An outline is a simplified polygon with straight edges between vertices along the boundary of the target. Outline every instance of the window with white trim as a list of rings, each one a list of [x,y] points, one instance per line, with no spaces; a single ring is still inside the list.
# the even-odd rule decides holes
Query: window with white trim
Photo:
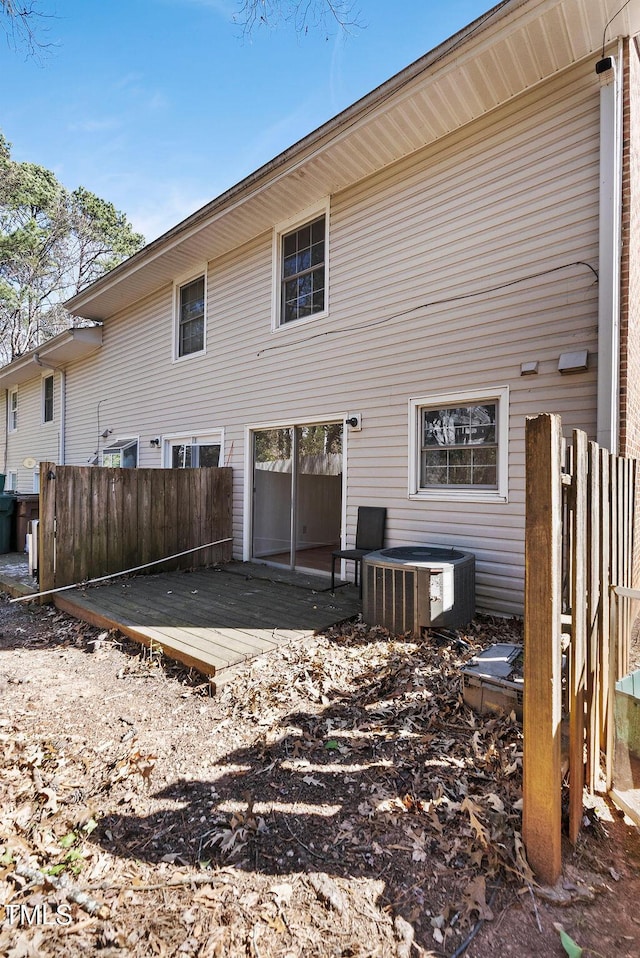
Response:
[[[502,387],[493,392],[471,391],[465,394],[428,397],[410,401],[411,428],[413,433],[410,496],[429,498],[458,498],[492,500],[507,500],[507,488],[508,388]]]
[[[221,464],[222,442],[221,434],[203,436],[175,437],[165,440],[165,467],[170,468],[216,467]]]
[[[205,344],[206,281],[204,273],[176,287],[176,295],[175,354],[176,358],[180,358],[195,354],[204,352]]]
[[[132,438],[128,439],[121,439],[104,448],[102,454],[102,465],[106,467],[121,468],[136,468],[138,464],[138,440]]]
[[[310,318],[317,318],[326,313],[328,302],[328,231],[329,215],[328,202],[312,211],[307,211],[303,218],[280,225],[275,232],[275,285],[274,298],[276,327]]]
[[[54,417],[54,375],[46,375],[42,381],[42,419],[43,423],[53,422]]]
[[[6,475],[5,490],[8,491],[17,491],[17,470],[8,470]]]
[[[15,432],[18,427],[18,388],[16,387],[10,389],[8,395],[8,432]]]

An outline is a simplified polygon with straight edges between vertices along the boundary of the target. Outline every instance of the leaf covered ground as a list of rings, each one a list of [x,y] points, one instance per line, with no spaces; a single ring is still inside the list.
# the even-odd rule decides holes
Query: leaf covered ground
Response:
[[[430,634],[420,643],[354,622],[242,665],[214,695],[208,681],[113,633],[101,633],[47,607],[9,605],[5,598],[0,606],[0,742],[0,955],[15,958],[34,956],[242,956],[296,958],[359,956],[565,955],[568,941],[581,944],[585,955],[639,955],[640,933],[634,906],[640,892],[638,833],[601,801],[585,811],[585,827],[576,849],[566,849],[563,880],[556,889],[539,889],[531,878],[521,842],[522,735],[514,714],[479,716],[463,702],[460,668],[475,653],[497,641],[521,641],[520,622],[483,618],[463,633]]]

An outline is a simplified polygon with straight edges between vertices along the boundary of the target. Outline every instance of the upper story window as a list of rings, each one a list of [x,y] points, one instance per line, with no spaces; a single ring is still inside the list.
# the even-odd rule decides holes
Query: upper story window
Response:
[[[203,352],[205,348],[205,311],[206,301],[205,276],[202,275],[176,287],[176,339],[175,354],[177,358]]]
[[[136,468],[138,464],[138,439],[122,439],[110,445],[103,450],[102,457],[102,463],[104,467],[127,468]]]
[[[507,500],[508,388],[502,387],[491,393],[472,391],[456,396],[428,397],[410,402],[410,411],[414,441],[412,452],[410,496],[444,499],[451,498],[494,500]]]
[[[275,327],[324,314],[327,310],[328,284],[328,204],[300,220],[286,223],[276,230],[275,239],[276,243],[275,258],[277,279],[275,293]]]
[[[52,374],[43,378],[42,385],[42,418],[44,423],[52,422],[54,418],[54,378]]]
[[[17,430],[18,426],[18,388],[16,387],[10,389],[8,395],[8,431],[13,432]]]

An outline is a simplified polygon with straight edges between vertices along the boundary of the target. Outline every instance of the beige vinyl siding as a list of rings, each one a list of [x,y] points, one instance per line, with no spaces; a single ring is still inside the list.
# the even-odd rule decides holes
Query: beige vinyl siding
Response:
[[[140,440],[139,465],[143,467],[161,466],[161,451],[150,446],[149,440],[161,430],[150,431],[151,425],[168,409],[172,409],[176,396],[172,393],[178,380],[166,375],[181,367],[181,363],[172,363],[173,288],[169,285],[137,307],[134,318],[123,315],[110,319],[104,326],[102,348],[74,369],[67,382],[67,448],[69,463],[86,464],[107,445],[119,438],[137,436],[146,428],[146,442]],[[106,429],[111,430],[109,436],[102,440],[101,433]],[[203,362],[199,355],[192,363]]]
[[[67,461],[85,464],[97,448],[99,402],[100,428],[113,430],[107,442],[123,436],[140,436],[140,466],[161,466],[161,452],[148,445],[152,436],[224,429],[226,463],[234,468],[234,555],[242,557],[246,427],[336,417],[362,412],[363,432],[347,434],[347,535],[352,542],[357,505],[388,506],[388,544],[433,543],[468,549],[477,555],[478,607],[506,613],[522,612],[524,503],[524,416],[544,411],[561,412],[566,430],[579,426],[594,434],[596,409],[597,288],[594,275],[583,265],[546,273],[581,259],[598,268],[598,88],[591,64],[574,70],[440,142],[331,198],[329,316],[324,320],[293,324],[271,333],[272,234],[265,233],[208,266],[206,353],[172,363],[173,289],[170,284],[129,312],[106,319],[102,350],[76,366],[68,379]],[[505,504],[409,499],[409,399],[499,387],[509,386],[509,500]],[[556,370],[561,351],[588,348],[589,372],[563,377]],[[520,377],[521,362],[538,361],[538,376]]]
[[[32,493],[34,486],[34,473],[38,472],[38,461],[57,461],[59,456],[60,426],[60,380],[58,375],[54,375],[54,420],[47,423],[42,422],[42,376],[38,373],[34,378],[18,386],[18,429],[13,432],[6,432],[7,415],[6,408],[6,397],[3,403],[3,422],[2,437],[7,455],[2,457],[4,473],[15,469],[17,473],[17,490],[24,493]],[[30,458],[36,459],[36,465],[32,468],[25,467],[24,460]]]

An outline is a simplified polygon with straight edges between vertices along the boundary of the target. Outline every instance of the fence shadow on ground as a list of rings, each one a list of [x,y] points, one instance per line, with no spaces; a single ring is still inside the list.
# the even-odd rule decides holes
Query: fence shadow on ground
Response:
[[[224,754],[208,779],[178,780],[149,795],[149,814],[115,813],[103,818],[91,838],[111,853],[133,860],[212,868],[230,865],[247,874],[278,876],[324,872],[337,879],[359,879],[383,885],[377,906],[410,922],[424,948],[434,944],[431,917],[444,913],[462,930],[478,918],[464,894],[478,873],[490,883],[506,868],[518,869],[512,834],[519,828],[519,814],[511,808],[519,797],[519,729],[509,717],[493,717],[479,723],[461,699],[455,656],[446,648],[438,658],[441,668],[431,690],[417,673],[415,655],[398,651],[391,653],[383,668],[364,677],[354,695],[332,694],[323,709],[295,710],[284,716],[272,741],[261,736],[257,722],[252,743]]]

